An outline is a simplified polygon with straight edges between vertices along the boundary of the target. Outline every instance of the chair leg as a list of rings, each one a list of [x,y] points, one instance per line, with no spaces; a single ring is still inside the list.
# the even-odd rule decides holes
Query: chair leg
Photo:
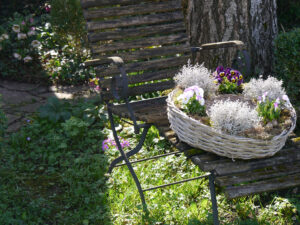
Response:
[[[137,146],[132,150],[126,153],[127,158],[128,158],[133,155],[139,152],[142,147],[146,137],[148,131],[151,126],[150,124],[146,126],[145,126],[141,136],[141,138]],[[120,156],[112,161],[109,167],[108,172],[109,173],[111,173],[114,167],[120,162],[124,160],[123,156]]]
[[[214,172],[210,172],[212,173],[209,176],[209,184],[211,197],[213,213],[213,221],[214,225],[219,225],[218,212],[217,199],[216,201],[215,184],[214,179],[215,177]]]
[[[127,166],[135,182],[139,192],[140,197],[142,202],[143,208],[144,211],[147,212],[147,208],[143,192],[141,186],[141,185],[137,177],[136,173],[135,173],[131,164],[123,150],[120,143],[115,126],[113,118],[112,113],[109,107],[108,106],[109,121],[110,119],[111,126],[113,133],[114,138],[119,151],[120,151],[122,158],[124,159]]]

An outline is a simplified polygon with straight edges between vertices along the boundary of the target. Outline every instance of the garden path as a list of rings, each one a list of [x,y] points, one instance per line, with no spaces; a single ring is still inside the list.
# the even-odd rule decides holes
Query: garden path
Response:
[[[48,97],[54,96],[60,99],[73,99],[79,97],[90,97],[90,92],[88,86],[45,86],[38,84],[21,83],[17,82],[10,81],[0,80],[0,93],[2,101],[2,108],[6,115],[8,124],[8,132],[14,132],[18,130],[24,123],[28,117],[28,116],[33,115],[40,106],[46,103]]]

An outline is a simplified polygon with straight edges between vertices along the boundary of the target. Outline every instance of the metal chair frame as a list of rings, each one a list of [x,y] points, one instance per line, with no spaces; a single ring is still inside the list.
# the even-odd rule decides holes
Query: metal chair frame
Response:
[[[129,161],[129,158],[140,151],[142,147],[149,129],[153,124],[148,123],[142,124],[138,124],[128,100],[127,89],[128,91],[128,78],[125,69],[123,65],[124,64],[123,60],[119,57],[111,57],[109,58],[119,69],[121,74],[119,76],[115,76],[112,80],[111,86],[111,90],[114,97],[118,100],[125,100],[127,109],[128,109],[130,117],[133,122],[134,130],[136,134],[140,134],[140,129],[143,129],[139,142],[134,149],[130,151],[125,153],[121,145],[116,129],[111,108],[113,105],[112,103],[106,102],[111,127],[115,141],[121,156],[112,161],[112,163],[110,164],[108,172],[112,173],[113,168],[126,165],[128,168],[134,180],[138,190],[142,203],[144,212],[147,212],[147,207],[144,195],[144,192],[166,187],[172,185],[183,183],[199,179],[205,178],[209,177],[209,187],[211,196],[213,215],[213,221],[215,225],[219,225],[218,213],[218,209],[216,197],[215,186],[215,176],[214,171],[210,171],[210,172],[204,175],[171,183],[166,184],[145,189],[143,189],[135,172],[133,169],[132,164],[155,159],[168,156],[174,154],[184,153],[180,151],[164,154],[152,157],[134,161]],[[247,70],[250,64],[247,59],[249,59],[247,52],[243,49],[242,53],[247,61],[246,62]],[[202,49],[198,47],[194,47],[190,49],[193,53],[201,51]],[[117,89],[119,83],[121,83],[122,89],[121,96],[118,94]],[[123,161],[124,159],[125,163],[117,164]]]

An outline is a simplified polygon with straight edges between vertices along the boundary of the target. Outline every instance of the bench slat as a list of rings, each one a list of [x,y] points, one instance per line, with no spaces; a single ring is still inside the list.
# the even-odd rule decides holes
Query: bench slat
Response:
[[[253,183],[251,184],[241,186],[237,186],[229,187],[225,188],[225,193],[228,198],[231,199],[244,196],[250,195],[267,191],[274,191],[286,188],[289,188],[294,187],[300,185],[300,173],[297,173],[290,175],[272,179],[267,180]]]
[[[289,175],[295,173],[300,173],[300,161],[297,161],[292,164],[288,163],[289,164],[283,164],[277,165],[273,167],[268,167],[253,171],[235,175],[218,177],[216,179],[217,184],[221,186],[231,186],[244,182],[259,181],[259,180],[272,178]]]
[[[112,17],[132,15],[144,14],[148,13],[163,12],[168,12],[177,10],[182,8],[180,1],[176,1],[172,0],[172,1],[161,2],[151,3],[142,4],[125,6],[117,7],[106,8],[93,10],[86,10],[84,11],[84,15],[85,19],[89,20],[90,19],[103,18]]]
[[[141,2],[153,2],[156,0],[81,0],[81,4],[82,8],[87,9],[85,8],[98,7],[108,6],[117,5],[124,5],[137,4]]]
[[[159,80],[168,78],[172,78],[178,71],[178,69],[165,69],[167,70],[163,70],[155,72],[150,72],[139,75],[128,76],[128,82],[129,84],[140,83],[150,81]],[[110,88],[112,79],[110,77],[109,79],[105,79],[102,81],[101,82],[101,86],[105,88]]]
[[[234,173],[239,173],[251,170],[262,168],[269,166],[272,166],[284,163],[292,163],[298,160],[300,160],[300,152],[299,148],[298,150],[294,148],[295,149],[284,149],[278,152],[275,156],[268,158],[259,160],[255,160],[243,161],[241,160],[234,163],[223,163],[218,165],[215,170],[218,175],[224,175]]]
[[[91,33],[87,36],[89,36],[89,41],[92,43],[99,41],[112,40],[118,40],[126,38],[140,37],[158,34],[160,35],[164,34],[168,34],[178,32],[185,32],[185,26],[183,22],[177,22],[175,23],[159,25],[155,25],[143,27],[135,28],[124,29],[120,30],[120,29],[112,31],[108,31],[96,33]]]
[[[184,19],[183,14],[180,10],[175,12],[166,13],[162,13],[151,15],[138,16],[127,18],[118,19],[103,21],[93,21],[87,22],[87,30],[89,31],[93,31],[103,29],[125,27],[142,25],[155,24],[176,21],[181,21]]]
[[[169,81],[168,81],[157,83],[146,84],[138,86],[128,88],[128,96],[132,96],[139,95],[152,92],[161,91],[174,88],[175,83],[174,82],[173,80]],[[103,92],[103,98],[106,99],[113,99],[111,92]]]
[[[137,119],[140,120],[146,121],[150,123],[156,123],[160,121],[163,124],[167,122],[169,122],[168,121],[166,113],[166,96],[162,97],[154,98],[151,99],[143,100],[132,102],[130,104],[134,112]],[[117,115],[127,118],[131,118],[125,104],[117,104],[119,105],[114,105],[112,108],[112,112]]]
[[[183,65],[187,63],[187,60],[191,57],[187,56],[182,56],[180,57],[176,57],[161,59],[153,60],[149,61],[141,62],[126,64],[125,67],[127,73],[150,70],[156,70],[170,68],[175,67],[179,68]],[[96,68],[96,73],[99,77],[103,77],[116,75],[121,73],[120,72],[119,70],[116,66],[112,66],[108,68]]]
[[[186,44],[180,44],[182,45],[169,46],[157,47],[159,48],[144,49],[136,51],[117,53],[117,56],[121,57],[124,61],[125,63],[136,60],[147,59],[155,57],[168,56],[173,56],[176,54],[190,54],[190,49],[188,45]],[[99,62],[101,66],[103,60],[100,58],[107,59],[102,57],[104,56],[100,56]],[[93,64],[96,65],[98,64]]]
[[[182,34],[175,34],[164,36],[156,37],[152,37],[134,40],[129,41],[117,42],[116,43],[99,45],[94,44],[91,46],[93,55],[94,54],[99,53],[104,53],[110,51],[125,50],[132,49],[149,47],[154,46],[169,44],[186,42],[188,41],[187,37],[185,33],[180,33]]]

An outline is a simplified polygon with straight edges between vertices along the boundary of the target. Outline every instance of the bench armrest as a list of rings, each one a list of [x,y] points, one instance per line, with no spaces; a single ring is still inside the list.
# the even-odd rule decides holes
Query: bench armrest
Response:
[[[199,47],[191,47],[192,52],[198,52],[203,50],[207,50],[220,48],[237,47],[243,47],[244,45],[245,44],[241,41],[237,40],[232,40],[234,41],[229,41],[221,42],[211,43],[203,44]]]

